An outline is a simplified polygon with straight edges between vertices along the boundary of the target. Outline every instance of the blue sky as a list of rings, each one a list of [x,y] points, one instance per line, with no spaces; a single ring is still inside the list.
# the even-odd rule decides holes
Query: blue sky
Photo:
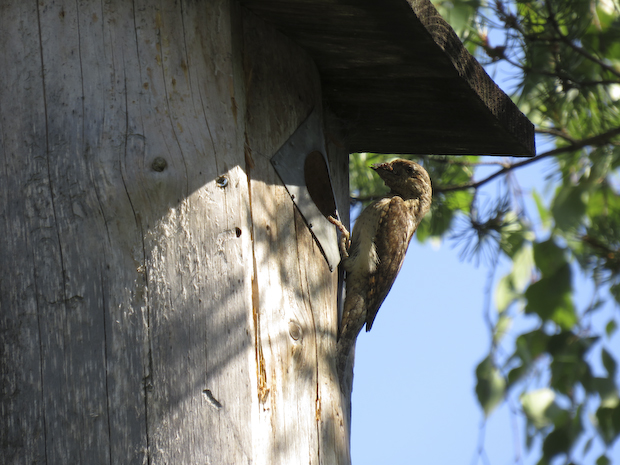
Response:
[[[458,261],[458,254],[444,245],[437,250],[413,241],[398,280],[382,307],[371,332],[361,334],[357,344],[353,400],[352,452],[354,464],[440,464],[469,463],[477,444],[480,415],[474,396],[474,367],[488,348],[488,336],[480,310],[483,304],[484,273],[469,264]]]

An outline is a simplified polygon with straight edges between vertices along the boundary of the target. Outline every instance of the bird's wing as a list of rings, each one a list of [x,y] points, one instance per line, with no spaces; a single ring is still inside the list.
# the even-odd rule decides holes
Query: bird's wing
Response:
[[[414,231],[409,231],[412,226],[412,213],[409,207],[401,197],[395,195],[382,213],[374,242],[377,250],[377,256],[381,258],[376,269],[370,276],[366,299],[367,306],[366,331],[370,331],[379,308],[389,292],[396,277],[401,268],[408,245]]]

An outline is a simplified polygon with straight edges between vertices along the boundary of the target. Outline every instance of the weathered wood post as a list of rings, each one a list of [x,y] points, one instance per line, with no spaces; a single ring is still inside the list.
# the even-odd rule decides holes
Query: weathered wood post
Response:
[[[125,1],[7,0],[0,7],[0,323],[0,454],[3,463],[90,464],[300,463],[349,464],[348,399],[341,396],[333,362],[338,323],[338,275],[333,250],[336,230],[324,228],[324,215],[335,207],[348,220],[348,152],[360,150],[408,153],[533,153],[531,126],[467,53],[427,0],[318,1],[148,0]]]

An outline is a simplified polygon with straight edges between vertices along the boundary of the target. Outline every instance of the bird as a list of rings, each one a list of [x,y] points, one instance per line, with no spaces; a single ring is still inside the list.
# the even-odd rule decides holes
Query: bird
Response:
[[[328,219],[341,230],[340,252],[342,257],[342,265],[346,273],[346,294],[336,349],[336,366],[343,393],[352,389],[354,349],[357,337],[364,325],[369,332],[380,308],[402,266],[408,246],[419,224],[430,208],[432,200],[432,183],[427,171],[418,163],[403,159],[397,159],[390,162],[376,164],[371,167],[390,189],[389,193],[370,204],[358,217],[351,235],[340,221],[332,217]]]

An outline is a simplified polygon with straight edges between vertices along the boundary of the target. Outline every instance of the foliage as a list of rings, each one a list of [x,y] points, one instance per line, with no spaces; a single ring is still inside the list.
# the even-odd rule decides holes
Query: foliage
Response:
[[[491,342],[489,353],[476,369],[478,401],[488,416],[498,404],[515,399],[526,422],[525,440],[527,447],[539,447],[540,465],[555,463],[577,463],[596,440],[608,448],[620,437],[620,405],[617,362],[608,342],[618,328],[618,305],[620,301],[620,205],[618,169],[620,165],[620,7],[615,0],[450,0],[435,0],[441,14],[453,24],[471,52],[493,72],[500,66],[519,78],[512,97],[534,124],[545,149],[535,159],[501,160],[476,157],[422,157],[434,183],[434,206],[416,234],[419,241],[438,237],[458,242],[464,257],[481,261],[493,268],[500,258],[512,261],[512,272],[498,280],[495,295],[496,312],[490,316]],[[366,168],[369,163],[386,159],[385,155],[361,154],[351,157],[353,199],[366,202],[381,190]],[[547,189],[523,194],[514,172],[543,163],[550,170]],[[588,280],[593,290],[591,303],[584,308],[575,300],[576,280]],[[492,181],[498,190],[494,201],[485,200],[484,190]],[[510,325],[520,319],[535,323],[528,325]],[[605,453],[595,463],[611,463]],[[536,208],[527,210],[524,206],[528,202]]]

